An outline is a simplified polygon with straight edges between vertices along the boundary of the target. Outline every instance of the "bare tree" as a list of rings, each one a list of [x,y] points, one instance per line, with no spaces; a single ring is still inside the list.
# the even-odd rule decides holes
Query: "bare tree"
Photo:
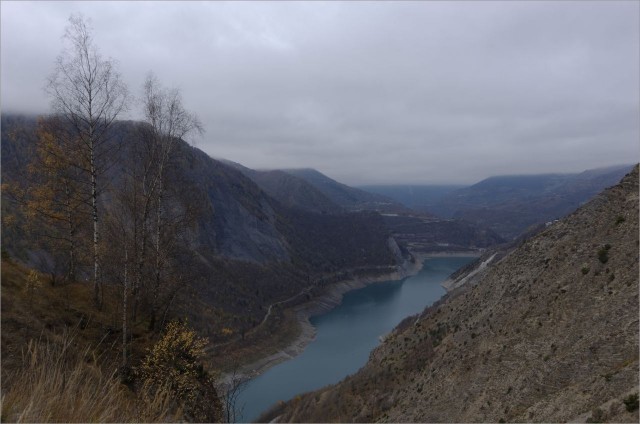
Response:
[[[146,125],[143,129],[144,148],[141,157],[142,168],[140,181],[142,186],[140,190],[142,199],[140,210],[139,248],[137,252],[138,265],[133,287],[133,295],[137,294],[143,282],[144,267],[147,260],[148,246],[153,249],[153,273],[150,283],[150,329],[154,330],[160,306],[160,290],[163,272],[171,255],[170,251],[179,231],[176,230],[177,216],[168,219],[165,200],[167,171],[178,142],[192,132],[202,132],[202,127],[196,116],[183,107],[180,92],[176,89],[169,90],[162,87],[155,76],[150,73],[145,81],[142,99]],[[136,308],[137,297],[134,297],[134,315]],[[147,245],[151,238],[152,246]]]
[[[155,77],[149,76],[144,88],[144,103],[146,122],[133,126],[129,133],[123,132],[130,140],[118,154],[121,173],[114,181],[113,188],[110,192],[108,212],[105,216],[103,232],[108,244],[120,249],[105,249],[102,268],[109,280],[122,284],[122,369],[128,370],[130,340],[128,334],[136,322],[139,308],[149,320],[149,329],[154,331],[159,321],[165,321],[170,306],[182,287],[197,278],[195,267],[191,267],[193,253],[189,247],[188,228],[193,226],[198,206],[190,202],[188,188],[179,182],[179,172],[170,163],[182,138],[189,132],[202,130],[196,117],[183,110],[178,90],[166,90],[160,87]]]
[[[240,373],[237,364],[229,374],[228,373],[218,385],[218,391],[222,399],[224,416],[225,422],[230,423],[234,423],[238,421],[238,419],[242,419],[244,404],[239,404],[239,398],[241,394],[247,387],[249,380],[246,376]]]
[[[116,68],[113,60],[103,58],[94,44],[88,22],[81,16],[71,16],[65,34],[66,47],[56,61],[55,68],[48,81],[47,90],[52,99],[52,105],[54,112],[64,118],[74,136],[79,160],[73,164],[85,173],[90,191],[91,218],[93,226],[93,272],[94,302],[100,307],[101,301],[100,254],[100,243],[99,220],[101,211],[99,200],[102,190],[101,179],[110,164],[109,160],[113,146],[109,141],[109,131],[118,116],[126,109],[128,96],[126,88]]]

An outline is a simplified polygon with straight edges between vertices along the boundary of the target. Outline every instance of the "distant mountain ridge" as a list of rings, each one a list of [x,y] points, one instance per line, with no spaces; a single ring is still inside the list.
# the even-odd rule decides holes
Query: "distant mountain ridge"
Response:
[[[302,179],[310,183],[335,203],[344,208],[351,211],[366,210],[372,210],[380,212],[394,212],[407,211],[406,207],[388,197],[368,192],[342,184],[311,168],[301,168],[299,169],[283,169],[283,171],[289,174]]]
[[[366,192],[340,183],[316,170],[310,169],[261,171],[250,169],[234,162],[224,161],[242,172],[273,197],[285,205],[312,212],[333,214],[349,211],[369,211],[381,213],[385,224],[395,239],[414,253],[430,253],[446,251],[473,252],[505,241],[491,230],[454,219],[441,219],[427,213],[414,211],[386,197]]]
[[[229,165],[238,170],[251,179],[262,189],[279,202],[286,206],[321,213],[344,213],[345,209],[332,200],[312,184],[303,179],[290,174],[282,170],[253,170],[238,163],[222,159],[221,161]]]
[[[614,185],[631,169],[633,165],[617,165],[571,174],[555,174],[511,175],[490,177],[470,186],[458,188],[451,186],[371,186],[370,189],[378,193],[384,193],[397,200],[404,199],[405,205],[443,217],[460,219],[494,231],[504,238],[510,240],[525,232],[529,227],[557,219],[571,212],[605,188]]]
[[[396,184],[394,185],[370,185],[358,186],[359,189],[391,198],[414,210],[424,212],[433,212],[433,206],[451,192],[467,187],[467,185],[422,185],[416,184],[410,185]]]

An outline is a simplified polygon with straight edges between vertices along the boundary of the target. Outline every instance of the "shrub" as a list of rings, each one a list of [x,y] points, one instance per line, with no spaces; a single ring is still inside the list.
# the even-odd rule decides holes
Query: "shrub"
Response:
[[[204,355],[204,348],[209,343],[207,339],[198,337],[196,333],[183,322],[173,321],[167,325],[163,336],[150,350],[137,371],[142,381],[146,391],[152,393],[166,387],[189,421],[206,422],[216,422],[221,420],[222,407],[214,386],[214,380],[204,369],[199,361]]]
[[[639,407],[639,393],[635,393],[628,396],[624,399],[623,400],[624,405],[625,403],[625,407],[628,412],[632,412],[638,409]]]
[[[589,267],[582,267],[581,271],[583,275],[585,275],[589,273],[590,269]]]
[[[598,258],[600,262],[604,264],[608,262],[609,257],[608,256],[608,250],[605,245],[605,247],[602,248],[598,250]],[[607,246],[611,247],[608,245],[607,245]]]
[[[604,411],[598,408],[597,408],[592,411],[592,415],[585,421],[588,423],[600,423],[604,422],[605,416]]]
[[[625,222],[625,218],[623,216],[619,216],[616,218],[615,225],[617,226],[624,222]]]

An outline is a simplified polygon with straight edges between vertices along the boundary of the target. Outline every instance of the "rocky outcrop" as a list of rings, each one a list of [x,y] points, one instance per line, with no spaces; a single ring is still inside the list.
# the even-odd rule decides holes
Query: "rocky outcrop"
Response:
[[[262,420],[293,421],[479,422],[518,421],[556,422],[574,420],[638,422],[638,411],[628,412],[623,401],[638,390],[638,166],[617,185],[607,190],[566,218],[549,226],[485,269],[482,277],[450,292],[445,299],[418,316],[405,319],[371,355],[368,363],[357,373],[332,386],[299,397],[270,411]]]

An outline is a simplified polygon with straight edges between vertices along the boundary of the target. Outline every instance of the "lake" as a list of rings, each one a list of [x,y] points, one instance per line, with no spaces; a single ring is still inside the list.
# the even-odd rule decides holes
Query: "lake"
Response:
[[[244,406],[239,421],[250,422],[257,419],[259,415],[279,400],[286,401],[299,394],[334,383],[355,372],[365,364],[372,349],[380,343],[380,337],[388,333],[404,318],[417,313],[441,298],[446,292],[440,285],[449,275],[475,258],[471,257],[435,257],[426,259],[420,272],[413,276],[400,280],[377,283],[347,293],[339,306],[325,314],[313,317],[309,320],[317,329],[316,338],[306,348],[303,353],[268,370],[251,381],[238,398],[237,406]]]

